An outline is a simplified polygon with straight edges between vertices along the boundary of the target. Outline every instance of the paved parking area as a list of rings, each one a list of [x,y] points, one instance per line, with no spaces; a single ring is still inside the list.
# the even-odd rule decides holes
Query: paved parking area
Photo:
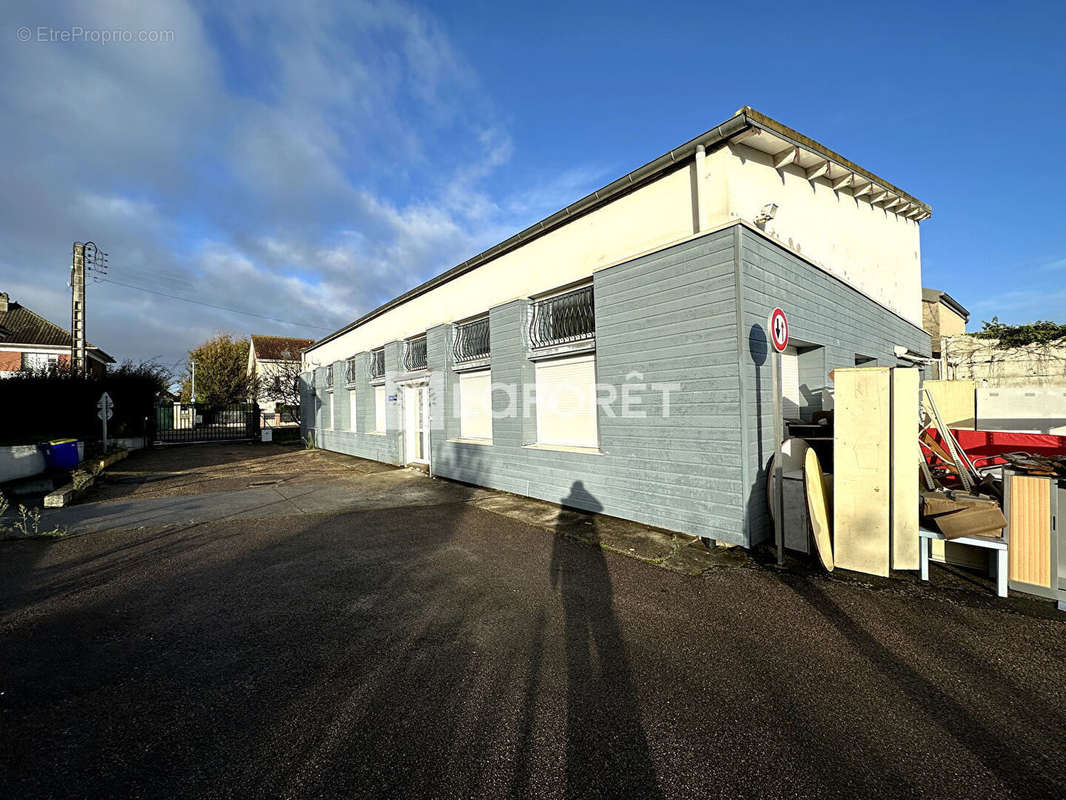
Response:
[[[306,487],[393,483],[377,506],[304,511],[279,502],[271,511],[186,521],[156,520],[131,530],[88,524],[93,532],[58,540],[0,542],[0,795],[7,797],[79,796],[476,797],[1063,797],[1066,789],[1066,623],[1052,614],[1029,613],[976,593],[932,591],[900,581],[870,584],[819,575],[778,572],[749,560],[681,576],[592,546],[604,521],[585,518],[581,542],[497,509],[475,490],[326,455],[330,467]],[[234,485],[227,493],[143,497],[143,502],[184,501],[265,488]],[[94,507],[137,504],[122,494]],[[150,481],[125,487],[144,494]]]

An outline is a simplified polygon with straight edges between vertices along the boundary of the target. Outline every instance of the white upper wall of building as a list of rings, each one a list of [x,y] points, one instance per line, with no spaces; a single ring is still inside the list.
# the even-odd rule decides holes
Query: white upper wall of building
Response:
[[[779,206],[773,219],[765,225],[765,232],[785,246],[834,275],[920,328],[922,323],[920,238],[918,221],[870,203],[846,191],[834,191],[829,179],[808,181],[804,167],[793,164],[775,170],[772,156],[742,144],[733,144],[707,156],[707,183],[713,188],[725,187],[724,200],[710,215],[709,224],[712,228],[735,218],[754,223],[762,207],[771,202]]]
[[[733,133],[708,142],[706,156],[696,155],[696,140],[669,154],[672,169],[629,191],[510,250],[315,345],[305,353],[305,366],[322,366],[423,332],[434,326],[485,313],[491,307],[577,282],[604,268],[740,220],[756,225],[766,204],[777,204],[775,218],[759,226],[774,239],[920,328],[922,324],[921,269],[918,221],[929,216],[929,207],[807,138],[747,108],[705,137],[724,129]]]

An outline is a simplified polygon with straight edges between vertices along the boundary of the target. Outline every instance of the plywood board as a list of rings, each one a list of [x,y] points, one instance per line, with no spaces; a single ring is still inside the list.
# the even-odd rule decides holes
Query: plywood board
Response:
[[[1012,475],[1009,481],[1009,538],[1008,551],[1010,580],[1042,587],[1051,587],[1051,517],[1050,502],[1051,482],[1046,478]]]
[[[809,516],[816,547],[821,561],[828,571],[833,571],[835,563],[830,527],[829,493],[816,452],[812,449],[808,449],[805,454],[804,477]]]
[[[944,424],[951,428],[974,430],[976,425],[976,389],[974,380],[926,380],[923,385],[932,395]]]
[[[839,368],[835,372],[834,492],[833,503],[834,559],[836,566],[869,574],[888,576],[890,568],[891,442],[891,414],[890,367]],[[913,462],[913,447],[908,452]]]
[[[891,567],[898,570],[918,570],[920,555],[918,530],[919,524],[919,467],[915,454],[915,440],[919,427],[919,370],[910,368],[893,368],[891,375],[891,508],[890,513],[891,535]]]

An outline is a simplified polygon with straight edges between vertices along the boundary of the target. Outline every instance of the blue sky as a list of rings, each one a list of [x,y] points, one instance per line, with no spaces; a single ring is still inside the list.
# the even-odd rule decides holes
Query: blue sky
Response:
[[[0,134],[7,174],[0,200],[0,289],[61,323],[69,316],[69,242],[90,237],[111,253],[112,280],[89,286],[89,337],[116,356],[179,362],[186,350],[216,331],[319,336],[722,121],[746,103],[811,136],[932,205],[935,215],[921,226],[925,285],[947,290],[973,311],[973,319],[1066,319],[1066,232],[1056,200],[1066,166],[1066,50],[1061,45],[1066,16],[1062,4],[835,4],[441,3],[428,6],[383,0],[308,4],[162,2],[45,3],[1,10],[0,111],[9,123]],[[163,42],[40,41],[38,31],[171,31]],[[166,294],[260,314],[264,319],[176,301]]]

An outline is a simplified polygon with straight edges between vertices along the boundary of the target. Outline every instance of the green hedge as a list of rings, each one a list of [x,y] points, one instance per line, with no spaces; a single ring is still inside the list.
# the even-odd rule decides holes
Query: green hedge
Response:
[[[101,421],[97,415],[96,404],[105,390],[114,402],[113,418],[108,423],[108,437],[143,436],[146,429],[146,419],[154,416],[154,402],[161,388],[159,376],[150,369],[124,366],[101,377],[76,377],[66,373],[20,373],[0,381],[0,405],[5,410],[0,416],[0,444],[29,444],[59,438],[99,439],[101,435]]]

